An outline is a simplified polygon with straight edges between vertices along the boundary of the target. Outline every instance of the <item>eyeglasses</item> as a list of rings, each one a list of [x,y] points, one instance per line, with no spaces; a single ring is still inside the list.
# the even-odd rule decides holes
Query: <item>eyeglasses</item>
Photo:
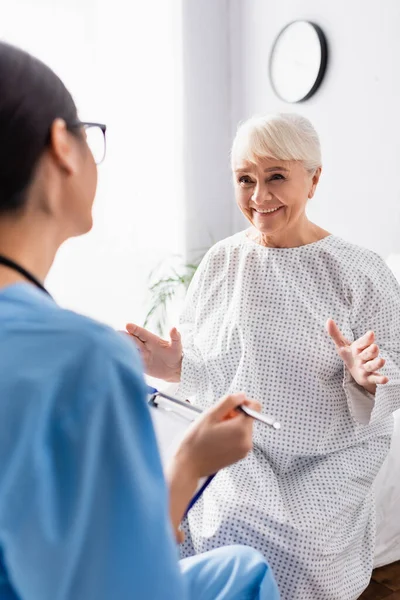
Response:
[[[82,127],[85,131],[86,137],[86,141],[93,156],[96,166],[102,163],[105,157],[106,151],[106,126],[105,124],[90,122],[77,122],[70,127]]]

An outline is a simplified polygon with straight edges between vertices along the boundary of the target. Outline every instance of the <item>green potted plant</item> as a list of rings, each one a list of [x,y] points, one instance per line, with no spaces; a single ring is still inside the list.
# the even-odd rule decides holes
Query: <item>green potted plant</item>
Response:
[[[178,304],[182,303],[187,290],[198,267],[205,253],[204,250],[197,258],[186,263],[181,256],[174,256],[158,265],[149,275],[149,307],[144,322],[144,327],[153,330],[162,337],[167,333],[168,325],[168,316]]]

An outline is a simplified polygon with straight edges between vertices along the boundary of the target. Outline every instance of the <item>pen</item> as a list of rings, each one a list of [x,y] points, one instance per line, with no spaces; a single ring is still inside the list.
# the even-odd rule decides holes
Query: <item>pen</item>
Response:
[[[259,412],[252,409],[246,405],[241,405],[236,408],[248,416],[273,428],[278,431],[281,427],[280,423],[273,418],[264,414]],[[187,409],[188,408],[200,414],[204,411],[196,406],[159,391],[155,388],[148,385],[148,392],[153,398],[159,396],[168,400],[178,405]]]

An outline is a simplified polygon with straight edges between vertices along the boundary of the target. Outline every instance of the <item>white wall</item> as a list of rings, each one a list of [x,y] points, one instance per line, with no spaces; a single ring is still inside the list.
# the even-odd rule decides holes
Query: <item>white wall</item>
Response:
[[[181,158],[182,154],[181,9],[179,0],[114,1],[96,0],[21,0],[14,3],[0,0],[0,38],[20,45],[46,62],[60,75],[75,97],[82,120],[106,122],[108,147],[106,161],[99,168],[99,185],[95,205],[95,227],[87,236],[67,242],[58,255],[47,282],[49,289],[61,304],[102,320],[116,327],[122,327],[128,319],[141,322],[144,315],[148,273],[165,257],[184,250]]]
[[[317,194],[309,208],[310,217],[328,230],[356,243],[369,247],[386,257],[391,253],[400,253],[400,4],[397,0],[340,0],[330,2],[318,0],[287,0],[280,2],[273,0],[232,0],[230,4],[231,68],[231,104],[232,128],[241,120],[255,113],[282,111],[298,111],[311,119],[320,134],[323,149],[324,171]],[[322,27],[328,39],[330,58],[326,77],[319,91],[308,101],[296,105],[283,103],[273,94],[268,77],[268,61],[272,44],[279,31],[289,22],[298,19],[309,19]],[[234,229],[240,228],[244,224],[238,212],[234,210]]]
[[[232,232],[233,222],[229,153],[231,141],[230,86],[230,0],[184,0],[182,17],[183,73],[184,110],[183,114],[184,154],[185,239],[187,252],[194,255]]]
[[[386,255],[400,253],[400,109],[400,3],[396,0],[336,0],[332,3],[318,0],[200,0],[116,0],[111,4],[106,0],[22,0],[12,3],[0,0],[0,37],[21,45],[39,55],[61,75],[75,96],[83,119],[105,121],[108,126],[108,156],[99,171],[99,188],[95,206],[95,227],[89,235],[67,243],[60,253],[47,283],[60,303],[120,327],[128,320],[141,321],[144,315],[148,274],[163,257],[188,251],[191,255],[244,226],[234,203],[229,165],[229,151],[237,122],[255,113],[296,109],[312,119],[321,136],[325,171],[316,197],[310,205],[310,217],[333,232]],[[274,96],[268,78],[268,58],[274,38],[287,22],[302,18],[314,20],[324,29],[329,41],[330,61],[324,85],[310,101],[296,105],[285,104]]]

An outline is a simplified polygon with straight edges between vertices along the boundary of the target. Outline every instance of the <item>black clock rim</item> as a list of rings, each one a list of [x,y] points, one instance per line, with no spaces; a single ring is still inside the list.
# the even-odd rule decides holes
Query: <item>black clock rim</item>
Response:
[[[314,22],[302,19],[298,19],[287,24],[277,35],[272,47],[269,60],[269,77],[272,89],[278,98],[287,103],[294,104],[304,102],[313,96],[320,86],[324,78],[327,69],[328,61],[328,46],[327,39],[321,27]],[[288,100],[281,96],[275,87],[272,75],[272,62],[275,48],[280,38],[284,31],[296,23],[303,23],[301,22],[311,25],[317,34],[320,45],[321,53],[321,59],[318,73],[313,85],[304,97],[294,101]]]

